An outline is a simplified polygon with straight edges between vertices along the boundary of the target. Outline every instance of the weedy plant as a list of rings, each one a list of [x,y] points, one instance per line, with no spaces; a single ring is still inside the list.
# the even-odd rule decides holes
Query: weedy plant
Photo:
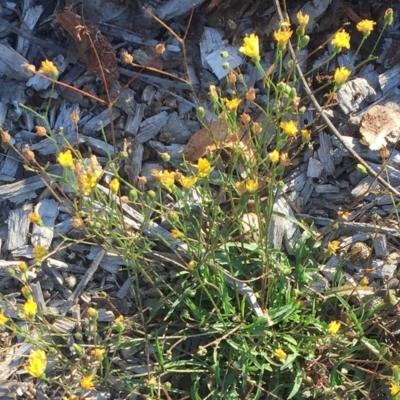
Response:
[[[130,294],[136,310],[134,315],[118,316],[112,323],[99,323],[99,310],[89,307],[82,315],[88,330],[63,334],[54,330],[50,322],[59,316],[37,307],[30,285],[30,274],[52,255],[78,241],[65,234],[59,248],[34,247],[33,254],[36,264],[29,267],[22,261],[14,277],[20,282],[25,302],[18,307],[19,314],[13,318],[5,312],[0,313],[1,330],[10,333],[7,346],[12,347],[21,336],[34,347],[23,369],[36,381],[37,389],[50,391],[52,398],[72,399],[85,398],[89,391],[107,387],[113,398],[180,399],[305,399],[377,398],[377,393],[400,399],[400,380],[396,342],[385,327],[391,309],[397,316],[396,299],[354,304],[346,293],[334,290],[328,295],[312,289],[320,264],[340,249],[340,241],[331,241],[321,253],[321,239],[311,223],[277,213],[274,209],[275,202],[284,195],[284,170],[311,140],[309,128],[298,124],[308,100],[303,97],[296,67],[301,49],[307,46],[310,39],[305,32],[309,17],[298,12],[295,32],[285,20],[274,34],[276,53],[273,66],[266,72],[262,66],[259,40],[255,33],[245,37],[239,51],[251,59],[262,78],[265,96],[262,102],[256,102],[256,89],[247,87],[238,69],[230,69],[224,89],[210,88],[209,95],[218,123],[208,124],[205,109],[199,106],[197,113],[210,138],[198,158],[191,155],[174,165],[167,154],[160,154],[166,169],[151,172],[157,185],[150,189],[142,176],[134,185],[120,175],[120,163],[128,156],[124,151],[110,152],[104,164],[93,155],[87,157],[51,128],[48,117],[28,108],[41,121],[38,133],[52,140],[57,149],[57,160],[63,170],[61,175],[53,174],[38,162],[30,149],[20,153],[27,168],[53,181],[48,187],[55,198],[70,212],[74,227],[83,233],[81,242],[96,244],[125,260],[124,276],[132,282]],[[298,237],[290,255],[273,246],[274,228],[285,219],[297,225]],[[334,71],[330,94],[325,105],[329,105],[338,89],[355,71],[340,66]],[[334,34],[330,42],[334,49],[329,62],[350,45],[350,35],[343,29]],[[27,68],[57,82],[58,71],[51,61],[45,61],[38,73],[32,65]],[[356,25],[366,40],[374,28],[375,22],[365,20]],[[127,364],[120,357],[120,353],[137,355],[138,367]],[[44,225],[39,212],[32,212],[29,219],[33,224]],[[287,49],[291,39],[294,43],[294,58],[288,59]],[[12,145],[10,136],[2,130],[2,143]],[[71,119],[79,136],[78,114],[72,114]],[[389,9],[385,16],[385,27],[392,22],[393,14]],[[182,45],[185,56],[185,41],[167,27]],[[338,285],[342,278],[340,270],[335,278]],[[262,113],[258,120],[253,119],[256,110]]]

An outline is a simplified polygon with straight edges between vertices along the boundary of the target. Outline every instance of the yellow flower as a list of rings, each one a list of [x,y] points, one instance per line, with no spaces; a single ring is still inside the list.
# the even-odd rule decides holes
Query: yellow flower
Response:
[[[251,58],[259,58],[259,40],[258,36],[253,33],[249,35],[251,36],[246,36],[243,40],[243,44],[244,45],[239,48],[239,52],[240,52]]]
[[[327,329],[327,333],[330,334],[335,334],[339,331],[341,324],[341,322],[339,321],[331,321],[328,325]]]
[[[268,154],[268,158],[270,162],[275,163],[279,161],[279,151],[275,149],[276,150],[274,150]]]
[[[92,390],[96,388],[95,387],[93,383],[94,375],[95,374],[91,374],[91,375],[86,376],[81,379],[80,384],[81,387],[88,390]]]
[[[90,306],[87,310],[87,314],[93,319],[96,319],[98,316],[98,312],[95,308],[91,307]]]
[[[47,362],[46,355],[44,351],[42,350],[32,350],[30,354],[29,360],[27,365],[24,368],[30,375],[37,378],[41,377],[44,373],[46,368]]]
[[[373,31],[374,27],[375,24],[376,26],[376,22],[371,20],[365,19],[366,20],[361,20],[361,21],[357,23],[356,27],[359,32],[363,33],[364,36],[369,36],[372,31]]]
[[[73,168],[74,166],[72,154],[70,150],[66,150],[65,152],[60,152],[58,155],[57,160],[63,168]]]
[[[96,348],[91,350],[91,355],[93,355],[97,360],[101,360],[102,359],[105,352],[105,349]]]
[[[179,230],[175,229],[171,229],[170,233],[173,238],[178,238],[182,236],[182,234]]]
[[[152,176],[165,188],[170,191],[174,185],[175,179],[175,173],[166,170],[162,171],[156,170],[152,170]]]
[[[236,110],[240,104],[242,100],[240,99],[235,98],[231,100],[225,99],[224,100],[226,107],[231,111],[236,111]]]
[[[198,176],[201,178],[207,177],[212,171],[213,169],[207,159],[203,158],[199,158],[197,167],[198,169]]]
[[[37,212],[31,212],[28,217],[30,222],[33,223],[39,223],[41,220],[41,218]]]
[[[340,85],[347,81],[347,80],[351,74],[351,71],[349,70],[345,67],[339,67],[338,69],[337,67],[334,73],[334,80],[337,85]]]
[[[274,37],[277,42],[279,46],[285,46],[291,37],[293,33],[293,31],[289,30],[284,30],[280,29],[280,30],[274,32]]]
[[[282,348],[279,348],[274,351],[274,355],[282,361],[286,359],[287,358],[287,354],[284,352]]]
[[[390,390],[391,395],[394,396],[395,396],[400,393],[400,386],[396,383],[391,383]]]
[[[2,326],[6,324],[9,319],[9,318],[5,316],[3,311],[0,311],[0,326]]]
[[[341,30],[336,33],[333,38],[331,42],[335,49],[335,51],[340,51],[344,48],[346,49],[350,49],[350,36],[345,30]]]
[[[33,257],[37,262],[41,262],[47,254],[48,253],[46,248],[44,246],[38,245],[36,246],[34,246],[32,253],[33,253]]]
[[[52,75],[55,78],[57,78],[59,74],[59,72],[57,68],[53,63],[52,61],[46,60],[44,61],[42,61],[41,66],[39,70],[39,73],[48,74]]]
[[[235,186],[235,188],[240,194],[244,194],[245,193],[247,189],[246,190],[246,185],[245,181],[240,181],[236,182],[234,186]]]
[[[26,319],[32,319],[36,314],[38,306],[37,305],[35,301],[31,298],[30,298],[24,303],[23,307],[23,311]]]
[[[120,184],[118,180],[119,179],[113,178],[110,183],[109,186],[111,192],[115,194],[116,193],[118,192],[120,185]]]
[[[328,251],[332,254],[335,255],[340,246],[340,242],[336,240],[329,242],[327,247]]]
[[[86,159],[81,162],[77,162],[75,165],[75,172],[77,176],[77,184],[81,192],[86,196],[90,194],[95,187],[103,172],[100,164],[99,164],[95,155],[91,155],[90,160]]]
[[[307,14],[303,14],[300,10],[297,14],[297,18],[298,22],[300,28],[304,29],[307,24],[308,24],[309,20],[309,15]]]
[[[259,187],[258,182],[252,179],[247,179],[245,183],[246,187],[246,191],[249,193],[253,193],[257,191],[258,187]]]
[[[295,137],[298,132],[298,129],[296,123],[292,120],[290,121],[282,121],[279,126],[281,126],[280,127],[286,135],[290,136]]]
[[[182,177],[180,180],[180,182],[183,188],[188,190],[189,189],[196,183],[198,178],[195,176],[191,176],[193,177]]]
[[[307,129],[303,129],[302,128],[301,133],[303,140],[303,142],[307,143],[308,142],[309,142],[311,138],[310,131]]]

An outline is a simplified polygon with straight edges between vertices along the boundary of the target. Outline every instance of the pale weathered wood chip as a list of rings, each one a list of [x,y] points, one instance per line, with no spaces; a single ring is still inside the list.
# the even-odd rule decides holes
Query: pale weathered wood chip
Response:
[[[30,223],[28,218],[29,214],[32,210],[32,204],[26,203],[21,207],[10,211],[8,219],[8,236],[5,245],[5,250],[14,250],[19,248],[27,244],[28,240],[29,227]]]
[[[31,236],[31,244],[34,246],[42,246],[47,249],[51,246],[53,238],[53,230],[55,222],[59,212],[58,208],[58,204],[55,200],[51,199],[42,199],[35,207],[35,211],[41,218],[43,222],[43,227],[37,224],[33,224]]]

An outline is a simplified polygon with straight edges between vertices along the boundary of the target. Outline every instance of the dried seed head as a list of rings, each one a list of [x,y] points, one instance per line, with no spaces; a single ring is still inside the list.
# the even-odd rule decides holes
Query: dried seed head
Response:
[[[47,132],[45,127],[41,126],[35,126],[36,134],[39,136],[47,136]]]
[[[28,148],[24,148],[22,152],[23,152],[24,155],[26,160],[29,161],[33,161],[35,159],[35,155],[33,151],[32,151]]]
[[[155,49],[157,54],[162,54],[164,53],[166,49],[164,44],[162,43],[160,43],[156,45]]]
[[[73,110],[70,116],[70,121],[74,124],[76,125],[78,122],[80,118],[80,113],[78,108],[77,108]]]
[[[27,63],[23,63],[25,64],[22,64],[23,69],[24,68],[27,73],[31,74],[35,74],[36,72],[36,67],[34,65]]]
[[[123,51],[121,55],[122,57],[123,62],[126,64],[132,64],[133,62],[133,56],[126,51]]]
[[[9,133],[5,131],[1,128],[0,129],[0,133],[2,142],[5,143],[9,143],[11,140],[11,135]]]

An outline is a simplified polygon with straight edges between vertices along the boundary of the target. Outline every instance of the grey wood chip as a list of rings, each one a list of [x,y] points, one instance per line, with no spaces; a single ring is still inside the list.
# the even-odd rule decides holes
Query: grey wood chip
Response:
[[[373,243],[374,249],[376,256],[382,258],[386,258],[389,254],[389,250],[387,244],[387,240],[386,235],[380,234],[378,234],[374,239]]]
[[[29,214],[32,210],[32,204],[25,204],[21,207],[10,211],[8,219],[8,236],[5,245],[5,250],[14,250],[19,248],[27,244],[28,239],[29,227],[30,223],[28,218]]]
[[[269,240],[273,248],[281,249],[283,243],[286,249],[289,254],[293,254],[293,250],[296,244],[296,242],[300,234],[298,227],[294,222],[285,217],[287,216],[293,219],[295,219],[294,213],[289,204],[282,195],[277,195],[275,198],[275,202],[273,207],[274,213],[271,219],[271,223],[269,231]]]
[[[0,43],[0,55],[1,53],[0,62],[0,75],[5,75],[6,77],[23,81],[27,81],[31,76],[30,74],[26,72],[22,65],[29,62],[26,59],[13,49],[5,45]]]
[[[53,239],[53,230],[56,218],[57,218],[59,210],[58,209],[58,204],[55,200],[51,199],[44,199],[39,202],[35,208],[35,210],[41,218],[45,226],[40,226],[37,224],[33,224],[31,239],[31,244],[34,246],[43,246],[47,249],[50,247]]]
[[[134,138],[127,139],[127,149],[128,157],[125,161],[124,169],[128,176],[128,180],[131,185],[136,186],[138,177],[142,168],[142,165],[144,149],[143,145],[135,140]]]
[[[93,134],[93,132],[98,132],[103,128],[109,125],[111,121],[111,120],[113,121],[118,118],[121,114],[120,110],[116,109],[115,107],[112,111],[111,115],[111,119],[110,121],[110,110],[106,109],[96,116],[87,122],[83,127],[83,133],[88,134]]]
[[[136,136],[143,118],[145,109],[145,105],[143,104],[137,104],[136,111],[134,115],[128,115],[125,126],[125,135],[128,136]]]
[[[315,192],[319,194],[338,193],[339,193],[340,189],[340,188],[331,184],[324,184],[322,185],[315,185]]]
[[[164,2],[160,5],[158,7],[155,11],[155,13],[161,20],[165,22],[175,17],[180,16],[186,13],[191,11],[195,7],[200,5],[206,0],[169,0],[168,2]]]
[[[164,111],[151,117],[147,119],[140,124],[139,132],[135,139],[138,143],[144,143],[155,137],[159,132],[163,128],[167,122],[168,114],[166,111]]]
[[[325,172],[329,175],[333,174],[335,170],[333,155],[333,148],[331,140],[331,135],[324,132],[320,132],[319,136],[320,142],[320,147],[318,151],[318,156],[321,162],[323,163]]]
[[[61,309],[60,312],[63,316],[67,313],[82,293],[90,281],[97,270],[100,263],[102,259],[106,253],[102,248],[96,257],[91,264],[87,271],[78,284],[72,294]]]
[[[324,166],[320,161],[313,157],[310,157],[308,164],[307,173],[307,177],[310,178],[320,178],[323,170],[324,170]]]
[[[134,98],[135,92],[128,87],[126,88],[122,87],[120,83],[116,81],[110,90],[110,98],[115,99],[114,105],[118,107],[128,115],[133,116],[135,115],[136,111],[137,104]]]
[[[5,152],[0,164],[0,181],[10,182],[15,180],[15,176],[19,165],[19,155],[12,148],[8,148]]]

